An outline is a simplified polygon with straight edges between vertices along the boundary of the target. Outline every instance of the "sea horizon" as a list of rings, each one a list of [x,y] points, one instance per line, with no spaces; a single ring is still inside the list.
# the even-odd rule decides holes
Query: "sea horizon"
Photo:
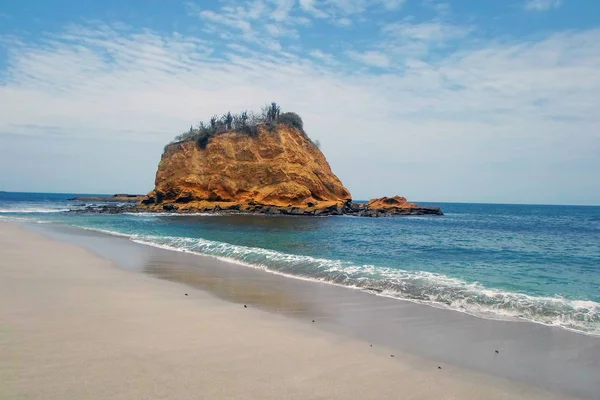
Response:
[[[522,203],[514,202],[499,202],[477,201],[447,201],[425,200],[414,199],[410,198],[409,201],[419,204],[427,205],[444,204],[467,204],[490,205],[504,205],[508,206],[512,205],[539,206],[559,206],[582,207],[600,207],[600,204],[569,203],[532,203],[526,202]],[[0,190],[0,193],[27,194],[42,194],[78,196],[98,196],[109,197],[118,194],[144,195],[148,192],[139,192],[117,191],[108,193],[98,192],[66,192],[60,191],[56,192],[36,191],[22,191]],[[353,199],[354,202],[361,203],[365,203],[377,196],[374,196],[367,199]]]

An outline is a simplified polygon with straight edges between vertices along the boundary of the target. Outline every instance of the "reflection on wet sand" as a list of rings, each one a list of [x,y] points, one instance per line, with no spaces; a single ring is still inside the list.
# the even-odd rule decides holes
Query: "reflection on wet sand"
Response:
[[[263,282],[252,280],[240,280],[238,276],[231,276],[215,273],[214,268],[200,268],[181,259],[174,261],[172,255],[153,251],[144,262],[143,271],[159,278],[188,285],[211,293],[222,299],[238,303],[251,304],[266,310],[281,312],[298,316],[307,315],[314,317],[318,315],[318,310],[311,304],[299,300],[291,293],[272,287],[265,286]]]

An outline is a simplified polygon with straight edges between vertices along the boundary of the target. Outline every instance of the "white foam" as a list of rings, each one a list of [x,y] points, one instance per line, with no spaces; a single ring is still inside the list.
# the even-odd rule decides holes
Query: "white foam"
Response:
[[[23,217],[14,216],[10,215],[0,215],[0,220],[15,221],[31,221],[30,219]]]
[[[227,215],[232,215],[230,214],[213,212],[209,213],[197,212],[188,213],[184,213],[178,212],[179,213],[167,212],[125,212],[124,215],[139,217],[183,217],[196,216],[211,217]],[[241,215],[244,213],[236,213],[236,215]]]
[[[486,288],[475,282],[471,283],[441,274],[422,271],[409,271],[378,267],[370,265],[359,266],[338,260],[321,259],[308,256],[287,254],[265,249],[240,246],[194,238],[156,237],[147,237],[143,241],[149,244],[159,240],[171,241],[170,249],[190,251],[292,277],[363,289],[370,285],[368,281],[377,279],[374,286],[379,282],[394,288],[381,291],[380,295],[391,297],[458,311],[485,318],[509,320],[526,320],[600,335],[600,304],[586,300],[571,300],[559,297],[539,297],[518,293]],[[300,271],[293,267],[309,264],[313,271]],[[322,275],[310,277],[305,272]],[[260,262],[252,256],[262,255]],[[294,269],[296,274],[283,272]],[[279,263],[288,264],[279,269]],[[541,310],[549,314],[536,313]]]
[[[323,283],[351,289],[363,290],[363,288],[344,285],[339,284],[325,280],[321,278],[317,278],[299,275],[290,274],[270,269],[265,264],[253,264],[241,261],[234,258],[218,256],[210,254],[197,252],[188,250],[188,249],[166,245],[159,244],[139,239],[132,239],[132,241],[141,244],[166,250],[195,254],[200,256],[213,258],[221,261],[264,271],[273,274],[290,278],[317,283]]]
[[[84,228],[118,236],[128,237],[134,242],[173,251],[178,251],[198,254],[288,277],[370,291],[371,287],[381,291],[378,295],[460,312],[487,319],[506,320],[521,320],[559,327],[576,332],[600,336],[600,304],[590,300],[573,300],[560,297],[544,297],[487,288],[476,282],[469,282],[441,274],[424,271],[411,271],[367,265],[356,265],[346,261],[317,258],[309,256],[288,254],[268,249],[236,245],[198,238],[144,235],[133,235],[96,228]]]
[[[69,209],[53,209],[43,208],[32,207],[28,208],[6,208],[0,209],[0,213],[8,213],[15,214],[22,213],[26,214],[35,213],[56,213],[69,211]]]
[[[73,226],[86,230],[99,232],[110,235],[114,236],[123,237],[131,239],[136,237],[139,235],[131,234],[127,234],[115,231],[100,228],[90,227],[81,226],[77,225],[73,225]]]

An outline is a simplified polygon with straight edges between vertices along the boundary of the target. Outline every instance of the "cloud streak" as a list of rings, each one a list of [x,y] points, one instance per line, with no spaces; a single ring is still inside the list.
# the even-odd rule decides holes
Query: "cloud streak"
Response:
[[[526,10],[535,11],[546,11],[551,9],[558,8],[562,4],[562,0],[526,0],[524,6]]]
[[[376,67],[384,68],[390,66],[390,61],[389,57],[385,54],[381,52],[377,51],[367,51],[363,52],[349,51],[348,54],[351,58],[369,66]]]

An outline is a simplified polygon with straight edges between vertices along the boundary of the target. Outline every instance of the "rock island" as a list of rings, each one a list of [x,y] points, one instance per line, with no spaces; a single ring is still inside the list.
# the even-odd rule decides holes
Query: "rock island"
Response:
[[[317,142],[313,142],[304,131],[302,119],[295,113],[290,112],[282,113],[276,103],[264,107],[261,114],[244,112],[238,115],[226,114],[219,118],[215,116],[207,123],[202,122],[177,138],[165,147],[156,174],[155,189],[140,201],[138,208],[143,211],[192,213],[190,212],[235,212],[296,215],[340,215],[344,214],[373,217],[395,215],[443,215],[439,207],[424,207],[410,203],[402,196],[374,199],[365,204],[353,202],[349,191],[332,171]]]

